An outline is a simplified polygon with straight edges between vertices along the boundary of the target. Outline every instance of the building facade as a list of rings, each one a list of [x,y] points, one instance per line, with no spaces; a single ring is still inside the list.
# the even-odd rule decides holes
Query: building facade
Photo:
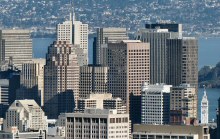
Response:
[[[46,130],[47,132],[48,127],[47,122],[47,118],[44,113],[44,112],[37,103],[33,100],[15,100],[14,102],[9,108],[6,113],[6,118],[4,121],[4,131],[10,131],[12,127],[15,127],[19,130],[17,131],[23,132],[33,130]]]
[[[116,109],[118,113],[126,113],[126,106],[123,105],[122,100],[123,99],[118,98],[114,98],[113,99],[112,94],[108,93],[101,94],[101,93],[99,94],[91,94],[85,99],[81,99],[81,97],[78,101],[78,111],[79,111],[83,112],[85,109],[93,108],[100,109]]]
[[[1,53],[3,53],[4,58],[1,58],[2,60],[9,61],[10,57],[12,59],[14,66],[21,70],[22,64],[23,63],[31,60],[32,58],[32,45],[31,32],[28,30],[2,30],[2,40],[4,40],[4,48],[2,47],[4,51],[0,52]],[[0,63],[2,63],[1,61]]]
[[[185,37],[181,39],[168,39],[167,42],[167,66],[168,64],[167,71],[167,82],[165,83],[170,84],[175,86],[179,86],[181,84],[190,84],[190,85],[198,88],[198,43],[197,39],[193,38],[187,38]]]
[[[126,28],[116,28],[110,27],[112,28],[98,28],[97,31],[97,35],[95,39],[95,43],[93,47],[94,48],[93,53],[93,64],[98,65],[106,65],[106,61],[102,60],[105,59],[106,59],[106,55],[104,55],[106,50],[105,48],[107,43],[114,43],[121,42],[123,40],[128,40],[128,37]]]
[[[157,84],[153,85],[149,85],[146,83],[144,83],[142,87],[141,102],[141,123],[144,124],[167,124],[169,123],[170,99],[170,88],[173,86],[171,85]]]
[[[117,110],[108,110],[92,109],[88,109],[83,112],[85,113],[66,113],[65,115],[66,127],[65,125],[66,131],[66,139],[111,139],[128,139],[129,137],[129,115],[127,114],[117,114]]]
[[[133,139],[210,139],[209,128],[208,126],[192,126],[180,125],[182,126],[174,125],[134,125]]]
[[[44,71],[45,59],[32,59],[31,61],[23,63],[22,65],[21,76],[20,84],[20,88],[17,92],[16,96],[17,100],[26,99],[33,99],[41,106],[43,106],[44,102]]]
[[[197,94],[196,87],[189,86],[191,85],[189,84],[181,84],[180,86],[176,86],[171,88],[170,97],[170,110],[177,114],[178,111],[181,111],[181,117],[182,117],[181,121],[183,121],[180,123],[184,123],[182,122],[187,119],[184,118],[197,118],[198,114],[197,115],[198,103],[198,98]],[[170,121],[175,123],[176,119],[175,121],[176,116],[173,113],[173,117],[169,117],[171,118]]]
[[[127,109],[127,112],[129,112],[129,94],[132,93],[136,95],[140,95],[141,93],[141,87],[143,82],[148,82],[149,84],[150,78],[150,48],[149,43],[142,43],[139,41],[128,40],[120,43],[109,43],[108,46],[108,64],[109,68],[108,77],[108,93],[112,93],[113,97],[118,97],[122,99],[126,105]]]
[[[79,97],[82,98],[87,98],[89,94],[94,93],[107,93],[107,89],[108,67],[104,66],[93,65],[89,65],[87,66],[81,66],[80,69],[80,73],[79,90]]]
[[[77,102],[79,93],[79,68],[77,60],[77,56],[76,54],[72,52],[73,45],[62,41],[58,41],[60,42],[55,42],[51,45],[49,46],[47,55],[46,56],[46,64],[44,67],[44,110],[47,116],[51,119],[57,118],[60,113],[63,112],[73,112],[74,110],[74,106]],[[58,109],[61,108],[63,109]]]

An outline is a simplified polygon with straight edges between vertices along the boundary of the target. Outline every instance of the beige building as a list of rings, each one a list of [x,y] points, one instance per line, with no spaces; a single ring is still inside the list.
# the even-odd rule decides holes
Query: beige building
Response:
[[[97,65],[102,64],[102,65],[106,65],[107,63],[106,56],[106,51],[107,43],[117,43],[122,41],[123,40],[128,40],[129,38],[127,34],[127,32],[126,28],[120,28],[110,27],[108,28],[98,28],[97,31],[97,36],[95,42],[95,48],[93,54],[94,52],[94,61],[93,63]]]
[[[104,66],[99,66],[90,65],[86,66],[81,66],[80,69],[80,74],[79,91],[79,97],[82,98],[86,98],[92,93],[107,93],[107,89],[108,67]]]
[[[112,94],[108,93],[103,93],[105,94],[91,94],[85,99],[79,99],[78,102],[78,111],[85,111],[83,110],[91,108],[102,109],[116,109],[118,113],[125,113],[126,111],[126,105],[125,107],[122,103],[122,99],[118,98],[114,98],[113,99]]]
[[[32,43],[31,34],[30,30],[2,30],[2,40],[4,40],[4,45],[4,49],[0,48],[2,50],[5,52],[0,52],[1,58],[0,60],[2,60],[9,61],[10,57],[11,59],[12,57],[14,66],[21,70],[22,66],[22,63],[29,61],[32,59]],[[3,56],[5,57],[3,58],[2,58],[2,56]],[[0,63],[2,63],[2,61],[0,61]],[[1,48],[1,44],[0,46]],[[2,55],[2,53],[4,54]]]
[[[4,131],[10,131],[12,127],[16,127],[20,132],[23,132],[31,130],[48,130],[47,118],[44,113],[44,112],[38,104],[33,100],[15,100],[9,108],[6,113],[6,118],[4,121]]]
[[[108,79],[108,92],[113,94],[113,97],[117,97],[122,98],[123,102],[125,103],[127,108],[127,112],[129,112],[129,94],[132,93],[136,95],[141,95],[141,87],[143,82],[145,82],[149,83],[150,79],[150,47],[149,43],[142,43],[139,41],[129,40],[127,40],[120,43],[109,43],[108,46],[108,64],[109,68]]]
[[[78,21],[72,21],[72,18],[70,21],[66,21],[62,23],[57,25],[57,40],[60,41],[66,41],[67,44],[70,44],[79,45],[82,50],[83,51],[81,55],[85,55],[83,62],[83,64],[80,64],[80,66],[89,64],[88,63],[88,24],[83,24],[82,22]]]
[[[30,61],[26,62],[22,64],[22,68],[21,72],[20,81],[21,86],[19,90],[17,92],[17,99],[33,99],[41,106],[43,106],[44,100],[44,71],[45,59],[33,59]]]
[[[198,98],[196,90],[196,87],[190,86],[190,84],[182,84],[179,86],[173,87],[171,88],[170,97],[170,110],[173,111],[183,111],[181,112],[182,114],[183,120],[185,120],[185,118],[197,118],[198,114],[197,115],[198,103]],[[171,121],[175,121],[175,119],[171,119]]]
[[[208,126],[189,126],[183,125],[179,126],[175,125],[134,125],[133,138],[134,139],[210,139],[209,128]]]
[[[87,109],[82,113],[67,113],[63,115],[66,125],[65,123],[66,133],[66,139],[128,139],[129,137],[129,115],[127,114],[119,114],[118,115],[117,110],[111,110],[91,109]]]
[[[79,93],[79,68],[77,60],[77,55],[72,51],[73,47],[73,45],[71,44],[67,44],[67,43],[63,41],[59,41],[49,46],[48,51],[46,58],[46,64],[44,68],[45,69],[44,76],[44,108],[46,115],[47,113],[48,118],[52,119],[57,118],[60,113],[63,112],[73,112],[74,108],[74,105],[77,104],[78,97]]]

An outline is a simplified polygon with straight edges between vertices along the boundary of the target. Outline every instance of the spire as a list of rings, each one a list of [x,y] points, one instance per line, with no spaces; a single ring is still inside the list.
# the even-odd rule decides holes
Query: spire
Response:
[[[206,92],[206,87],[207,86],[203,85],[204,89],[204,97],[207,97]]]
[[[75,18],[74,8],[74,4],[73,0],[70,0],[70,21],[74,22]]]

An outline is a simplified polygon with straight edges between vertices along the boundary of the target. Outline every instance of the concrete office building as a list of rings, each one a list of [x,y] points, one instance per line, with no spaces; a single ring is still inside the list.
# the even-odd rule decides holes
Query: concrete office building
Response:
[[[9,108],[6,113],[6,118],[4,122],[4,131],[11,131],[9,130],[13,127],[17,127],[17,128],[20,132],[24,132],[32,130],[46,130],[46,132],[48,127],[47,122],[47,118],[44,113],[43,111],[37,103],[33,100],[15,100],[14,102]]]
[[[107,43],[114,43],[121,42],[123,40],[128,40],[128,37],[126,28],[115,28],[111,27],[109,28],[98,28],[97,31],[97,35],[94,41],[95,41],[93,48],[93,64],[98,65],[104,65],[108,64],[106,62],[106,51]]]
[[[13,63],[15,66],[16,67],[21,70],[22,64],[23,63],[28,61],[32,59],[32,45],[31,32],[28,30],[2,30],[2,40],[4,40],[4,45],[0,45],[1,48],[0,49],[5,51],[0,52],[2,56],[1,60],[9,61],[9,58],[13,59]],[[4,61],[0,61],[1,64]]]
[[[84,112],[83,111],[86,109],[92,108],[103,109],[116,109],[118,113],[125,113],[126,111],[126,105],[125,107],[122,103],[122,99],[118,98],[114,98],[113,99],[112,94],[108,93],[103,93],[105,94],[91,94],[85,99],[79,99],[78,102],[78,111]]]
[[[170,121],[171,123],[175,123],[177,122],[181,124],[183,124],[187,117],[188,118],[197,118],[198,114],[197,115],[198,103],[198,98],[197,94],[196,87],[189,86],[191,85],[189,84],[181,84],[180,86],[176,86],[171,88],[170,97],[170,106],[171,114],[173,111],[172,117],[170,117]],[[175,114],[177,111],[181,111],[182,119],[179,121],[175,115]]]
[[[47,55],[46,56],[46,64],[44,68],[44,108],[45,112],[49,119],[56,119],[61,112],[73,112],[75,103],[77,103],[79,91],[79,68],[76,54],[72,52],[73,46],[72,44],[66,44],[68,43],[62,41],[58,41],[49,46]]]
[[[208,126],[195,126],[177,125],[134,125],[133,138],[134,139],[210,139],[209,129]]]
[[[107,89],[108,67],[102,66],[89,65],[87,66],[81,66],[80,69],[80,73],[79,90],[79,97],[82,98],[86,98],[92,93],[107,93]]]
[[[66,21],[61,24],[58,24],[57,27],[57,40],[60,41],[66,41],[67,44],[70,44],[79,45],[82,50],[82,54],[80,54],[85,56],[83,60],[83,62],[80,66],[89,64],[88,63],[88,24],[83,24],[82,22],[73,20],[72,19],[71,17],[70,21]]]
[[[197,39],[193,38],[187,38],[185,37],[181,39],[168,39],[167,42],[167,72],[167,82],[165,83],[170,84],[175,86],[179,86],[181,84],[190,84],[190,85],[198,88],[198,43]]]
[[[149,85],[146,83],[144,83],[142,87],[141,102],[141,123],[144,124],[168,124],[169,122],[170,98],[170,88],[173,86],[171,85],[157,84],[153,85]]]
[[[151,84],[162,83],[166,83],[167,64],[167,60],[166,59],[167,54],[166,40],[172,36],[172,32],[169,32],[168,29],[161,29],[155,28],[157,29],[140,29],[137,34],[137,39],[143,41],[141,42],[145,42],[150,43],[150,82]]]
[[[16,131],[10,132],[0,132],[0,138],[3,139],[46,139],[46,135],[45,131],[39,130],[41,131],[26,132],[21,132],[14,130]]]
[[[175,37],[173,38],[179,37],[177,38],[182,38],[182,34],[183,30],[182,28],[182,24],[173,23],[167,22],[161,22],[159,23],[149,24],[145,24],[145,28],[148,29],[168,29],[169,32],[172,32],[171,37],[171,38]]]
[[[17,100],[26,99],[33,99],[41,106],[43,106],[44,100],[44,71],[45,59],[32,59],[31,61],[23,63],[22,66],[21,75],[20,88],[17,92],[16,96]]]
[[[127,114],[117,114],[117,110],[109,110],[91,109],[87,109],[82,113],[66,113],[65,115],[66,127],[65,125],[66,131],[66,139],[117,139],[128,139],[129,137],[129,115]]]
[[[136,95],[141,95],[141,87],[143,82],[145,82],[149,83],[150,77],[150,48],[149,43],[141,43],[140,41],[136,40],[127,40],[120,43],[109,43],[108,46],[108,64],[109,68],[108,77],[108,92],[113,94],[113,97],[118,97],[122,99],[126,105],[127,109],[127,112],[129,112],[129,94],[132,93]]]

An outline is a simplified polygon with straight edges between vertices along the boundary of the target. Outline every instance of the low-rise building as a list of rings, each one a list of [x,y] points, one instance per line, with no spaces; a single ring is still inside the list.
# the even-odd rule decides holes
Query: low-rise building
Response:
[[[66,139],[83,139],[81,138],[90,139],[128,139],[129,137],[129,115],[127,114],[119,114],[118,115],[117,110],[95,109],[87,109],[82,113],[67,113],[63,115],[65,118],[65,122],[66,122],[65,126],[66,132],[65,130],[66,135]]]
[[[133,132],[132,137],[133,135],[133,139],[210,139],[209,128],[208,126],[201,126],[175,125],[140,125],[136,124],[138,125],[134,125]]]
[[[45,116],[44,112],[37,103],[33,100],[15,100],[9,108],[6,113],[6,118],[4,121],[4,131],[11,131],[9,130],[13,127],[17,127],[18,131],[21,132],[25,132],[33,130],[35,131],[42,130],[48,131],[47,116]]]

